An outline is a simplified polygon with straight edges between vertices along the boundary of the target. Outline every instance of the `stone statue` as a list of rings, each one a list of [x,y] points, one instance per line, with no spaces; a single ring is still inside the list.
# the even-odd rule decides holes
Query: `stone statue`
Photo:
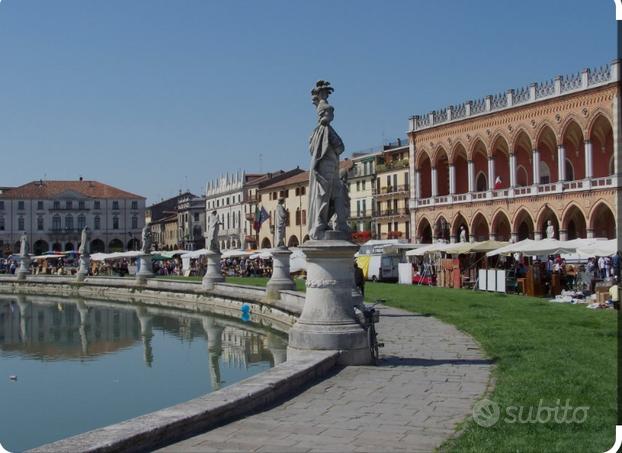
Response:
[[[546,238],[549,239],[554,239],[555,235],[555,229],[553,225],[551,220],[548,220],[547,223],[546,234]]]
[[[21,237],[20,240],[20,256],[23,257],[28,257],[30,250],[28,238],[26,233],[24,232]]]
[[[284,205],[285,200],[282,198],[280,198],[276,208],[276,234],[275,241],[277,247],[285,247],[285,231],[287,220],[289,213]]]
[[[466,241],[466,231],[464,226],[463,224],[460,228],[460,232],[459,239],[461,243],[467,242]]]
[[[321,81],[316,82],[316,86],[312,91],[312,101],[315,106],[318,117],[318,123],[310,139],[310,150],[311,156],[309,190],[309,235],[311,239],[319,240],[324,239],[324,233],[331,228],[329,224],[332,217],[336,214],[335,230],[346,233],[350,232],[347,220],[349,214],[343,194],[343,186],[339,176],[339,157],[343,152],[345,148],[342,140],[330,124],[334,118],[334,109],[327,101],[330,94],[334,91],[329,82]]]
[[[78,252],[82,255],[90,255],[90,233],[88,227],[85,226],[82,231],[81,234],[81,241],[80,246]]]
[[[219,228],[221,224],[218,217],[216,209],[209,214],[207,223],[206,244],[206,248],[213,252],[220,253],[220,250],[218,240],[218,236]]]
[[[142,230],[142,246],[141,250],[143,254],[149,254],[151,253],[152,245],[152,236],[150,228],[150,224],[146,223]]]

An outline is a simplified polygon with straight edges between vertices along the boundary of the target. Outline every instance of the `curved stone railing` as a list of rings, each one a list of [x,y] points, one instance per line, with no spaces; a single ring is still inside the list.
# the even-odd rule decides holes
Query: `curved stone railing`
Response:
[[[284,362],[262,373],[217,391],[171,407],[35,448],[32,452],[128,452],[149,451],[202,432],[222,423],[241,417],[293,394],[304,385],[325,375],[337,364],[339,354],[331,351],[310,351],[306,356]],[[0,276],[0,294],[48,295],[55,297],[77,297],[130,302],[139,301],[147,305],[200,312],[209,310],[212,314],[239,315],[242,304],[250,304],[252,321],[265,320],[268,327],[285,332],[295,323],[302,310],[305,294],[294,291],[281,291],[278,299],[268,299],[264,288],[223,283],[217,283],[212,290],[206,291],[199,282],[195,283],[171,280],[149,279],[143,285],[130,278],[90,277],[79,283],[73,277],[41,276],[31,275],[23,282],[12,276]]]

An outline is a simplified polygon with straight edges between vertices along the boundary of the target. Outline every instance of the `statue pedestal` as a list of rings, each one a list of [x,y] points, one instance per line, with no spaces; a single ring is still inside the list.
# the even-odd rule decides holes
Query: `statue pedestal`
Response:
[[[148,278],[154,277],[152,266],[151,254],[143,254],[139,256],[140,264],[140,268],[136,275],[136,279],[139,283],[144,284]]]
[[[271,250],[273,262],[273,269],[271,278],[268,282],[266,288],[266,297],[269,299],[279,299],[279,291],[295,289],[295,284],[290,275],[290,256],[292,252],[284,247]]]
[[[88,255],[81,255],[79,261],[79,269],[76,275],[76,277],[78,281],[82,281],[88,276],[90,263],[90,256]]]
[[[29,257],[27,256],[24,256],[20,257],[20,265],[16,272],[17,280],[20,281],[25,281],[28,274],[29,276],[30,272],[30,265],[31,261]]]
[[[221,273],[220,268],[220,260],[221,254],[217,252],[209,251],[206,255],[207,259],[207,270],[205,275],[202,281],[202,286],[206,289],[213,289],[215,283],[220,282],[224,282],[224,278]]]
[[[371,356],[366,331],[355,319],[352,294],[353,284],[353,257],[359,246],[344,240],[309,240],[302,247],[307,258],[307,287],[305,303],[300,318],[290,330],[287,356],[289,360],[304,356],[307,351],[318,350],[340,351],[339,363],[343,365],[362,365],[371,363]]]

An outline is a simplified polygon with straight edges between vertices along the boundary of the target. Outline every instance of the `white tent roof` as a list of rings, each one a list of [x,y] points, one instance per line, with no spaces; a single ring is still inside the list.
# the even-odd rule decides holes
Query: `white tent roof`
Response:
[[[418,248],[406,252],[406,256],[423,256],[427,253],[431,253],[443,251],[448,248],[457,244],[443,243],[434,243],[432,244],[427,244]]]
[[[579,253],[584,256],[607,256],[616,252],[616,240],[586,239],[578,239],[567,241],[561,241],[554,239],[533,240],[529,239],[524,240],[505,246],[487,253],[488,257],[503,254],[507,255],[515,253],[519,253],[530,256],[536,256]]]
[[[95,253],[90,256],[91,261],[100,261],[118,259],[129,258],[133,258],[142,255],[142,251],[128,251],[126,252],[100,253]]]

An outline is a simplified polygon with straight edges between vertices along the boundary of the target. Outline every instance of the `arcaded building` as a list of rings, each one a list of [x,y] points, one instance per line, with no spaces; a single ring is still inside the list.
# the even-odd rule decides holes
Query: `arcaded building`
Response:
[[[538,239],[544,237],[547,224],[552,221],[557,239],[616,237],[616,194],[619,189],[620,162],[618,158],[620,147],[620,61],[615,61],[608,65],[501,93],[411,118],[409,132],[411,182],[410,205],[411,233],[416,242],[427,243],[437,240],[456,241],[463,225],[470,240],[496,239],[517,241],[527,238]]]

